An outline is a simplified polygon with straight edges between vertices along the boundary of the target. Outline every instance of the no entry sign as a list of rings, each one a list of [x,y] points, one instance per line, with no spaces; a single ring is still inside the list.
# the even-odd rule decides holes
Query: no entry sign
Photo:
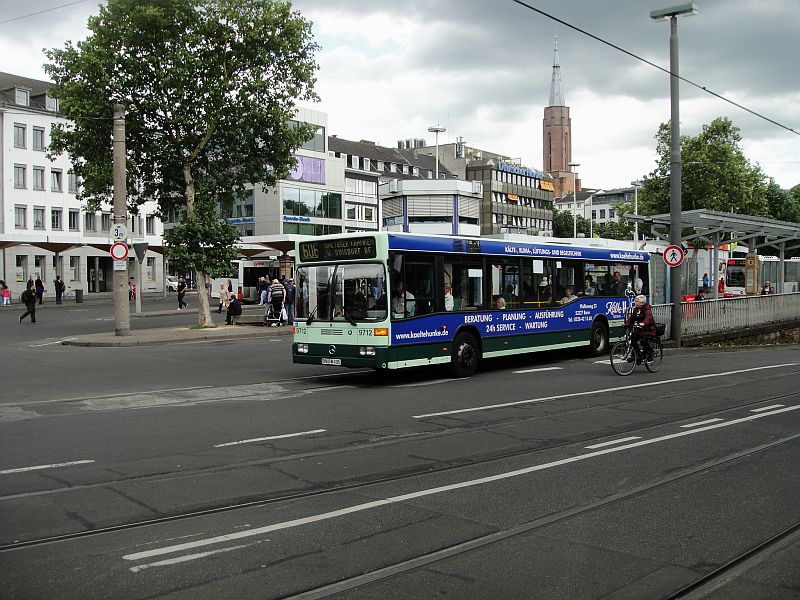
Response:
[[[112,258],[117,261],[121,261],[127,259],[129,250],[127,244],[122,242],[117,242],[112,244],[110,248],[110,253]]]
[[[672,267],[680,266],[684,260],[685,256],[685,252],[682,247],[675,245],[670,245],[664,250],[663,259],[667,266]]]

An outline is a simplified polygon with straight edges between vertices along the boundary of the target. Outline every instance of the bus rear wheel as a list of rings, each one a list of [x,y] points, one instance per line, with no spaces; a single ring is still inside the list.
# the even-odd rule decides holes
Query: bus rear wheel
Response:
[[[609,332],[607,327],[603,323],[595,322],[592,327],[590,335],[590,353],[594,356],[599,356],[608,351],[609,343]]]
[[[480,360],[480,349],[476,339],[471,333],[463,332],[456,336],[453,346],[453,353],[451,363],[451,367],[453,374],[457,377],[469,377],[474,373]]]

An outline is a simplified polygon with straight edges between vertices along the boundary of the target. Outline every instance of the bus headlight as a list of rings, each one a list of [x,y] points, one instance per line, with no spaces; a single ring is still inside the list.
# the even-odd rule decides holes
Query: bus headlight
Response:
[[[359,348],[359,352],[360,356],[375,356],[375,348],[371,346],[362,346],[360,347]]]
[[[307,354],[309,350],[309,348],[308,344],[298,343],[297,346],[297,352],[300,354]]]

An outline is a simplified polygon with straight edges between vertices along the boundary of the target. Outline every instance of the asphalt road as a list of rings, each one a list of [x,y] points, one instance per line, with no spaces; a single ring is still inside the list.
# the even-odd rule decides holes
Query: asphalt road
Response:
[[[657,375],[639,369],[627,379],[614,375],[606,361],[568,352],[489,362],[470,380],[454,380],[441,370],[417,370],[386,377],[374,373],[291,365],[288,337],[160,347],[78,348],[50,343],[93,327],[107,327],[111,305],[90,307],[87,312],[43,311],[40,326],[22,326],[0,313],[4,388],[27,392],[2,395],[0,406],[0,580],[3,598],[454,598],[796,598],[800,596],[800,476],[796,467],[800,458],[800,346],[670,353]],[[192,322],[195,316],[179,313],[142,326],[172,326]]]

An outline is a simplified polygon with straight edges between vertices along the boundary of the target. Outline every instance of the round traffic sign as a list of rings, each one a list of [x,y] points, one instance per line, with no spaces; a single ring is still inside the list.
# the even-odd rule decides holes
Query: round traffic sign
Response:
[[[685,257],[685,251],[681,246],[675,245],[670,245],[664,250],[663,259],[667,266],[674,267],[681,265]]]
[[[129,250],[127,244],[122,242],[117,242],[112,244],[110,248],[110,253],[112,258],[119,261],[127,259]]]
[[[125,241],[128,236],[128,230],[124,224],[115,224],[111,230],[111,236],[114,241]]]

